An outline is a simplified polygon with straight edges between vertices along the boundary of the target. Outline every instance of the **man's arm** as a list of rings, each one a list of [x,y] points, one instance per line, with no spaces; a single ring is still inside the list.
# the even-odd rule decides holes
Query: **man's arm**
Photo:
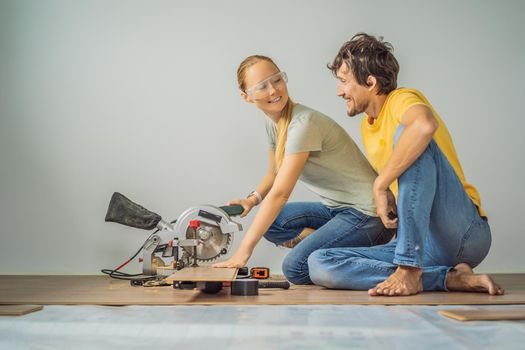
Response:
[[[388,218],[388,208],[389,204],[387,191],[389,186],[393,182],[407,169],[411,166],[424,151],[432,139],[439,125],[437,121],[429,107],[423,104],[419,104],[410,107],[401,117],[401,123],[405,127],[399,138],[391,156],[384,168],[378,175],[374,183],[374,196],[377,212],[383,223],[388,228],[393,228],[397,227],[397,219],[392,219]]]

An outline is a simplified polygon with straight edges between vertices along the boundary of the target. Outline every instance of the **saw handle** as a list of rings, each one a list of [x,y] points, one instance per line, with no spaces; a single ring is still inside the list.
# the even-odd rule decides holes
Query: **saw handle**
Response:
[[[222,206],[219,208],[226,212],[229,216],[237,216],[243,213],[244,212],[244,208],[240,205],[231,205],[227,206]]]

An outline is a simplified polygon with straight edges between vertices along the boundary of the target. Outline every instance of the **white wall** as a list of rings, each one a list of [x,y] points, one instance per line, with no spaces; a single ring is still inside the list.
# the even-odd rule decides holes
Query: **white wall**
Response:
[[[237,96],[235,70],[245,56],[257,53],[269,55],[288,73],[290,96],[335,118],[359,143],[358,120],[346,118],[344,102],[335,96],[335,81],[326,67],[342,44],[359,30],[383,36],[395,46],[395,53],[401,65],[400,85],[422,89],[443,118],[452,134],[468,180],[478,187],[492,226],[494,247],[478,271],[497,272],[524,272],[523,183],[525,179],[522,100],[525,54],[523,17],[525,2],[518,1],[223,1],[35,1],[0,0],[0,274],[33,273],[97,273],[99,269],[113,267],[133,253],[145,238],[146,232],[103,221],[112,191],[118,191],[169,219],[175,218],[186,208],[203,203],[218,205],[252,191],[265,171],[266,146],[262,115]],[[269,266],[278,272],[285,251],[262,241],[249,264]],[[315,196],[299,184],[292,199],[315,200]],[[241,221],[247,229],[254,214]],[[129,271],[140,269],[136,262]]]

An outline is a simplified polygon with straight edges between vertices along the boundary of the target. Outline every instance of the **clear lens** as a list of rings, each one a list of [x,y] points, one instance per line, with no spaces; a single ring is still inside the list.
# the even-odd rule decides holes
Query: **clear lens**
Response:
[[[285,72],[280,72],[273,75],[259,83],[247,89],[246,88],[246,92],[249,96],[253,98],[260,99],[268,96],[270,91],[270,86],[275,88],[281,86],[287,82],[287,76]]]

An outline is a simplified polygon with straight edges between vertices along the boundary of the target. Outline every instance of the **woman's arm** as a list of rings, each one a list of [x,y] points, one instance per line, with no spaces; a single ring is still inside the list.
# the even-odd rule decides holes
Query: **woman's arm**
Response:
[[[259,185],[256,190],[262,197],[264,199],[272,187],[276,177],[276,171],[275,166],[276,168],[275,155],[275,150],[269,150],[268,157],[268,169],[267,173]]]
[[[274,180],[270,190],[268,191],[262,204],[250,227],[242,240],[238,249],[232,257],[227,261],[218,263],[213,265],[215,267],[240,267],[244,266],[250,257],[256,245],[271,225],[275,220],[284,205],[288,200],[309,156],[309,152],[303,152],[286,155],[279,171]]]

